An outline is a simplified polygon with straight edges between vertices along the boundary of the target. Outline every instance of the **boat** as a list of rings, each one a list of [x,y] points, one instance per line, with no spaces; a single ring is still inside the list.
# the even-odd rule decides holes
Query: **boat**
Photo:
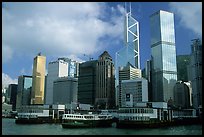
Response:
[[[38,117],[38,115],[25,114],[21,113],[23,114],[18,114],[15,118],[15,123],[18,124],[40,124],[44,123],[44,120],[43,119]]]
[[[113,122],[112,117],[112,115],[106,114],[107,115],[103,114],[63,114],[62,119],[62,127],[65,128],[83,128],[87,127],[85,128],[92,127],[111,127]]]
[[[126,107],[120,107],[118,111],[118,120],[116,123],[116,127],[119,128],[151,128],[162,127],[167,126],[172,124],[171,109],[170,111],[167,107],[167,103],[163,102],[139,102],[134,105],[136,106]]]

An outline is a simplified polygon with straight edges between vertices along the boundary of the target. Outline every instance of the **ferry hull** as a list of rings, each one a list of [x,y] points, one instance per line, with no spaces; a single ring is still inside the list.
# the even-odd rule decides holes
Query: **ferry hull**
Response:
[[[81,128],[96,127],[111,127],[113,122],[111,121],[113,120],[94,120],[96,121],[88,120],[79,120],[75,121],[77,120],[71,120],[73,121],[69,120],[71,121],[62,122],[62,127],[65,128]]]
[[[201,124],[201,121],[197,118],[184,118],[182,119],[173,119],[172,121],[162,120],[164,121],[160,120],[162,121],[155,120],[145,121],[136,121],[124,120],[120,120],[117,122],[116,123],[116,127],[119,128],[158,128],[170,126],[186,125],[197,124]]]
[[[44,120],[42,119],[16,119],[15,122],[17,124],[43,124],[44,122]]]

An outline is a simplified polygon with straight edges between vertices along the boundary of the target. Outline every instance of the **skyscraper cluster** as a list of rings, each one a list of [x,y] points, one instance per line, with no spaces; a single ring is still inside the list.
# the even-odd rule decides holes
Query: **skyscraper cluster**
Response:
[[[104,51],[97,60],[90,60],[82,63],[66,58],[59,58],[55,61],[48,62],[48,74],[45,76],[46,66],[46,57],[40,54],[39,54],[34,58],[33,67],[33,72],[32,76],[21,75],[18,79],[18,85],[16,107],[17,109],[24,105],[41,104],[45,104],[49,105],[56,104],[70,104],[74,102],[82,104],[90,104],[96,109],[109,109],[121,107],[133,107],[139,102],[171,102],[171,107],[179,107],[188,108],[192,107],[197,108],[202,107],[202,44],[198,39],[194,40],[192,46],[192,51],[188,67],[188,80],[184,82],[176,80],[187,80],[187,74],[181,76],[180,70],[183,70],[180,66],[177,73],[177,67],[181,64],[177,62],[176,51],[175,33],[174,20],[174,14],[166,11],[160,10],[151,15],[150,14],[151,50],[151,58],[146,62],[145,77],[142,77],[141,67],[140,69],[139,23],[132,15],[131,10],[125,13],[124,20],[124,46],[118,51],[116,53],[115,64],[108,51]]]

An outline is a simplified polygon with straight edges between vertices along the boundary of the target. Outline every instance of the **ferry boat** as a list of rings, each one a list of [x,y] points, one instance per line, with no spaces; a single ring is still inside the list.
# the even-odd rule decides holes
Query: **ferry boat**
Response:
[[[15,123],[18,124],[40,124],[44,123],[44,120],[40,118],[38,118],[38,115],[25,114],[21,113],[22,114],[18,114],[15,118]]]
[[[171,124],[171,119],[170,112],[167,108],[167,104],[162,102],[152,102],[151,105],[146,103],[140,102],[142,103],[138,103],[133,107],[127,107],[119,108],[118,113],[118,120],[116,123],[116,127],[119,128],[146,128],[166,126],[170,124]]]
[[[62,127],[65,128],[74,128],[91,127],[111,127],[113,122],[112,119],[112,115],[106,114],[108,115],[102,114],[63,114],[62,119]]]

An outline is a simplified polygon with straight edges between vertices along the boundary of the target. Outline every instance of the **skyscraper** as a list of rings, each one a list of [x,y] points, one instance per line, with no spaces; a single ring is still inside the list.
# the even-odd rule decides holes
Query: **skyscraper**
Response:
[[[183,81],[187,82],[188,80],[188,73],[187,75],[188,70],[187,69],[190,62],[190,55],[178,55],[176,56],[177,62],[177,79]]]
[[[163,101],[167,102],[171,97],[173,100],[173,88],[177,80],[177,74],[176,53],[175,41],[174,20],[174,14],[166,11],[159,10],[159,11],[155,13],[150,16],[150,22],[151,40],[152,70],[152,85],[153,101]]]
[[[63,60],[59,59],[56,61],[49,62],[48,67],[47,83],[46,88],[46,93],[45,104],[53,104],[53,84],[54,80],[58,79],[60,77],[68,76],[68,63]]]
[[[30,105],[31,101],[31,97],[32,81],[32,76],[31,76],[21,75],[23,76],[19,76],[18,79],[18,84],[17,95],[16,108],[18,111],[21,107],[22,106],[26,105]]]
[[[75,77],[75,78],[79,76],[79,62],[73,60],[69,58],[59,58],[60,60],[64,60],[66,63],[67,61],[68,67],[67,66],[68,71],[68,77]]]
[[[9,89],[10,95],[10,104],[12,104],[12,110],[15,111],[16,109],[16,103],[17,93],[17,89],[18,85],[16,84],[9,84],[8,91]]]
[[[190,73],[189,74],[189,79],[192,83],[193,102],[193,107],[197,109],[200,107],[202,107],[202,44],[200,40],[198,39],[194,39],[192,44],[191,47],[191,53],[189,69]]]
[[[78,82],[78,78],[68,77],[63,77],[56,79],[53,84],[53,104],[71,104],[71,102],[72,102],[76,103],[77,101]]]
[[[80,64],[79,65],[79,69],[78,86],[78,102],[80,103],[94,105],[95,101],[96,85],[96,70],[97,60],[93,60],[91,61],[84,62]]]
[[[131,4],[130,7],[130,11],[125,13],[124,17],[124,47],[118,51],[116,53],[115,70],[115,76],[116,80],[115,84],[116,90],[116,105],[118,105],[117,103],[119,99],[118,96],[120,94],[119,87],[119,67],[123,67],[127,65],[128,62],[132,65],[138,69],[140,69],[140,62],[139,45],[139,22],[134,18],[133,17],[131,11]]]
[[[115,83],[115,75],[114,70],[115,72],[114,65],[112,59],[112,58],[107,51],[104,51],[99,57],[97,64],[96,71],[96,93],[95,102],[96,106],[97,106],[104,109],[107,108],[111,108],[115,107],[115,89],[114,91]]]
[[[34,58],[33,69],[33,73],[32,78],[33,76],[32,87],[31,100],[31,104],[44,104],[44,93],[45,79],[46,57],[41,55],[41,53],[40,53]]]

